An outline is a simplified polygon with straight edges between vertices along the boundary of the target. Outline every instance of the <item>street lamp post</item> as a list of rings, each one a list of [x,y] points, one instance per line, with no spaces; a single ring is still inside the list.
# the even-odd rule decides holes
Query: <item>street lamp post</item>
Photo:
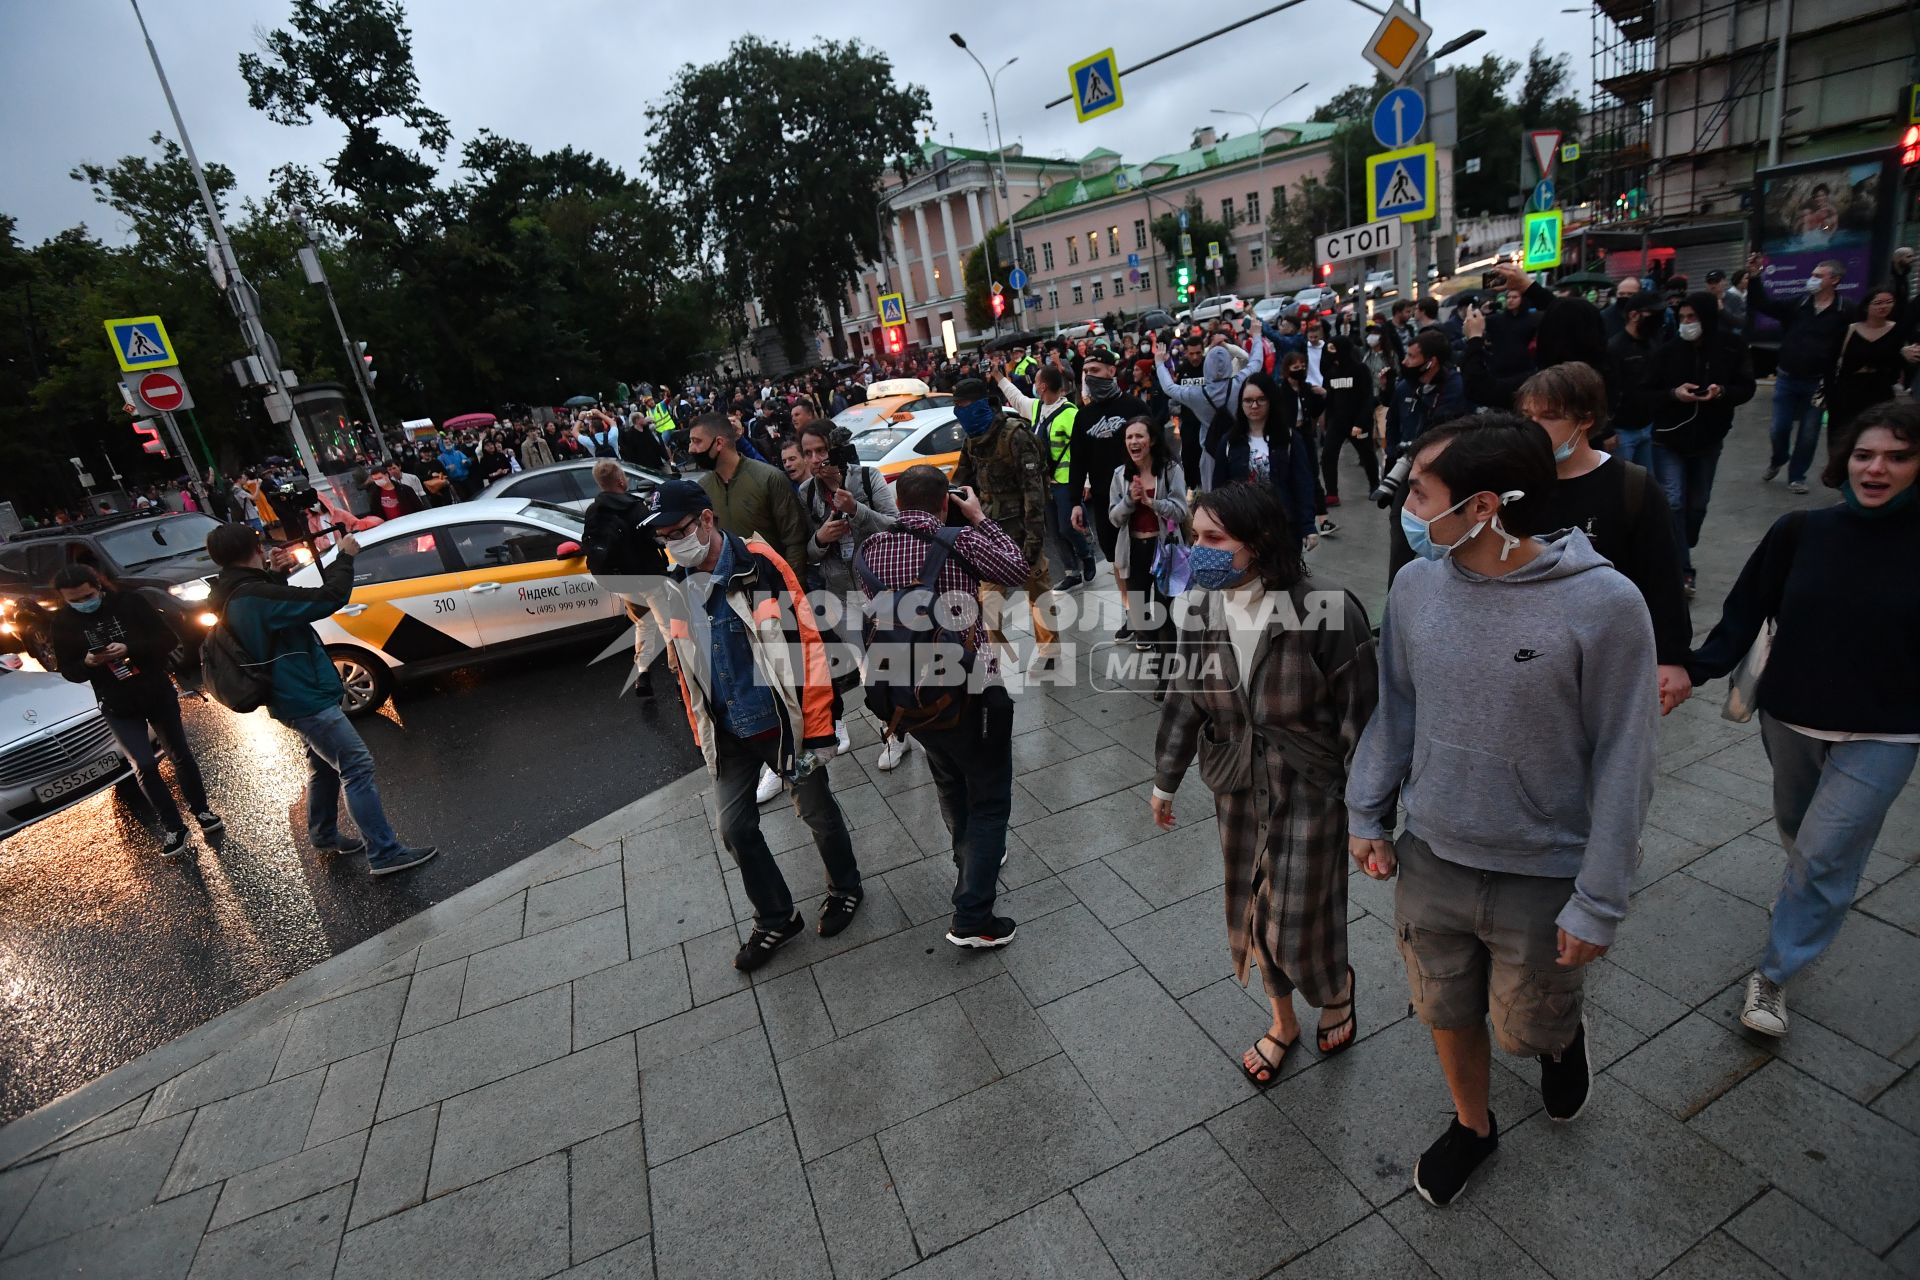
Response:
[[[303,211],[297,208],[292,211],[293,220],[308,242],[298,250],[298,256],[308,283],[321,286],[340,339],[351,377],[358,391],[382,459],[390,458],[391,454],[372,401],[365,364],[348,335],[318,253],[318,242]]]
[[[1445,43],[1437,50],[1423,59],[1412,71],[1418,78],[1419,91],[1423,102],[1430,100],[1430,88],[1433,68],[1438,60],[1462,49],[1485,36],[1486,32],[1481,29],[1473,29]],[[1426,286],[1426,270],[1431,257],[1431,221],[1422,221],[1417,227],[1414,238],[1414,279],[1410,295],[1416,297],[1424,293]],[[1420,16],[1421,0],[1414,0],[1415,16]],[[1437,202],[1440,194],[1437,190],[1430,193],[1430,198]]]
[[[1249,113],[1212,108],[1211,113],[1247,119],[1254,124],[1257,147],[1258,164],[1257,192],[1265,196],[1264,168],[1265,152],[1264,125],[1267,115],[1294,96],[1305,90],[1310,82],[1304,82],[1268,106],[1257,118]],[[1265,232],[1265,218],[1263,215],[1259,235],[1262,259],[1263,298],[1271,295],[1270,278],[1270,242]]]
[[[1018,60],[1016,55],[991,73],[969,47],[961,35],[950,32],[950,40],[976,63],[987,82],[994,125],[995,142],[1000,178],[995,201],[996,217],[1008,225],[1015,265],[1023,270],[1025,266],[1019,232],[1013,221],[1010,183],[1008,179],[1003,135],[998,114],[996,84],[997,76]],[[1017,318],[1024,314],[1024,289],[1014,290],[1014,313]],[[991,269],[992,247],[989,239],[987,261]],[[1001,192],[1005,192],[1005,209],[1002,209]],[[1022,321],[1015,319],[1016,330],[1022,327]]]

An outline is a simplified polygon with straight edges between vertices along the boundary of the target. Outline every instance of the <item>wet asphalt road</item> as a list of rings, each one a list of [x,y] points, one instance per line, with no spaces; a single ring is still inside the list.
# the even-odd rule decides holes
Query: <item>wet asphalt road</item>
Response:
[[[183,714],[214,804],[228,825],[214,848],[196,832],[184,857],[163,862],[149,808],[109,790],[0,843],[0,1123],[32,1110],[578,830],[605,814],[699,765],[684,713],[662,670],[654,675],[661,696],[648,703],[619,695],[630,667],[621,654],[589,666],[602,642],[588,642],[507,664],[456,672],[402,689],[381,713],[358,723],[376,759],[387,812],[404,841],[439,845],[440,856],[418,869],[374,880],[362,858],[320,859],[306,846],[303,799],[306,772],[296,736],[261,713],[243,717],[189,696]]]

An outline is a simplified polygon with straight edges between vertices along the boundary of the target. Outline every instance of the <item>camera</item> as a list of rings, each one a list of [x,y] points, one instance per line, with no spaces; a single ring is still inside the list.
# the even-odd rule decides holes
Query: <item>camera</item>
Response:
[[[850,429],[844,426],[836,426],[830,431],[829,442],[828,461],[834,466],[839,468],[844,475],[860,463],[858,452],[852,443],[852,434]]]
[[[1403,454],[1370,493],[1371,500],[1379,507],[1384,509],[1390,506],[1404,485],[1409,475],[1412,461],[1410,454]]]
[[[1482,290],[1500,291],[1506,289],[1506,277],[1501,271],[1494,270],[1483,273],[1482,280]]]

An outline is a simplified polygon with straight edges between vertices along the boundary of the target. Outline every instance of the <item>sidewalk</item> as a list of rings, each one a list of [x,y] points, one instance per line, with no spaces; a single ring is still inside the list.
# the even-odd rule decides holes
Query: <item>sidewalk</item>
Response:
[[[1920,791],[1897,806],[1839,943],[1792,991],[1793,1035],[1777,1045],[1738,1030],[1739,984],[1757,954],[1782,856],[1769,819],[1769,772],[1754,728],[1721,721],[1717,686],[1662,721],[1660,777],[1635,902],[1618,947],[1591,972],[1589,1018],[1599,1077],[1586,1115],[1560,1127],[1540,1113],[1533,1063],[1495,1057],[1502,1149],[1458,1205],[1439,1212],[1410,1193],[1411,1164],[1450,1111],[1426,1032],[1409,1018],[1388,885],[1351,881],[1361,1043],[1337,1061],[1316,1060],[1307,1037],[1267,1095],[1246,1084],[1234,1062],[1266,1025],[1264,997],[1230,980],[1215,822],[1197,779],[1180,793],[1180,827],[1161,835],[1147,816],[1154,706],[1081,684],[1019,699],[1015,806],[1002,909],[1021,924],[1004,952],[962,955],[943,942],[953,866],[921,753],[882,775],[871,721],[855,721],[856,754],[829,765],[867,878],[867,901],[846,935],[796,941],[750,981],[729,967],[748,917],[737,874],[715,840],[705,774],[693,774],[0,1132],[0,1277],[617,1277],[1313,1277],[1920,1277]],[[1695,623],[1710,626],[1727,580],[1786,496],[1739,479],[1743,500],[1715,507]],[[1379,604],[1384,517],[1352,505],[1316,564]],[[825,888],[806,830],[779,801],[762,814],[797,897]]]

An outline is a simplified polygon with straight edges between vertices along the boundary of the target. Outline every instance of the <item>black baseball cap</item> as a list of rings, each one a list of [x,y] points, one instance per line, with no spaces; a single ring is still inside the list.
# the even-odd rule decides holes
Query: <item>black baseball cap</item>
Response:
[[[1105,343],[1100,343],[1089,348],[1084,357],[1086,362],[1094,362],[1118,366],[1121,362],[1113,349]]]
[[[1727,278],[1726,272],[1719,269],[1713,269],[1708,272],[1705,277],[1705,282],[1709,284],[1716,283],[1723,281]]]
[[[641,522],[642,527],[653,528],[674,524],[712,508],[712,503],[705,490],[695,482],[675,479],[667,481],[656,488],[653,497],[653,509]]]

